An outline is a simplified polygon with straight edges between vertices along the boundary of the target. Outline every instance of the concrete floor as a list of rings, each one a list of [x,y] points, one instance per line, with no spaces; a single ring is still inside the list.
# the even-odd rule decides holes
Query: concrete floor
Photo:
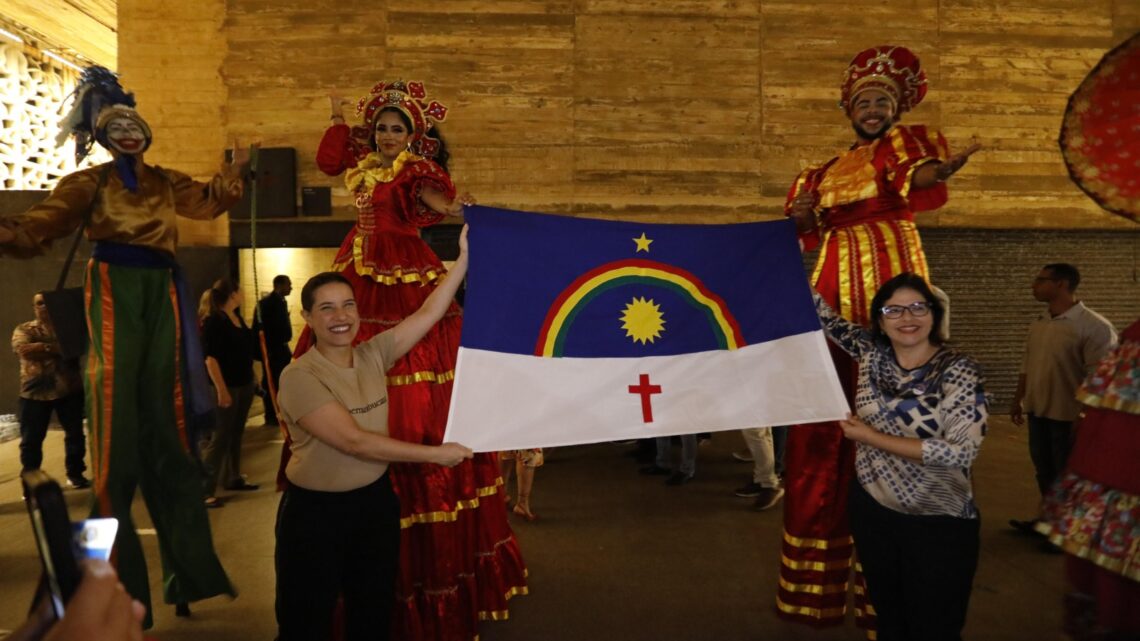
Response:
[[[547,453],[547,465],[539,471],[532,503],[540,518],[536,523],[513,522],[530,571],[530,594],[512,600],[510,621],[484,623],[482,641],[563,640],[647,641],[703,639],[736,640],[857,640],[865,637],[851,625],[818,630],[783,622],[775,616],[773,606],[781,538],[781,510],[752,513],[749,502],[730,493],[746,480],[749,468],[728,456],[741,442],[736,433],[722,433],[701,449],[696,481],[683,487],[665,487],[658,477],[640,477],[625,448],[609,444],[558,449]],[[982,553],[965,637],[984,640],[1060,640],[1062,556],[1043,553],[1038,541],[1013,534],[1005,524],[1010,517],[1028,517],[1035,508],[1036,492],[1023,433],[1001,416],[993,421],[975,472],[982,522]],[[164,641],[215,640],[271,640],[274,636],[273,526],[278,496],[270,488],[280,444],[276,430],[256,427],[261,417],[252,417],[245,441],[243,471],[264,489],[230,496],[225,508],[209,512],[220,557],[242,594],[235,600],[219,598],[196,604],[191,619],[176,619],[170,606],[157,608],[153,636]],[[0,631],[14,627],[23,618],[40,570],[19,488],[17,441],[0,444]],[[62,434],[53,430],[46,444],[46,471],[62,478]],[[155,595],[160,593],[157,548],[154,535],[144,535]],[[88,492],[68,491],[73,519],[86,514]],[[134,507],[138,528],[151,527],[140,499]]]

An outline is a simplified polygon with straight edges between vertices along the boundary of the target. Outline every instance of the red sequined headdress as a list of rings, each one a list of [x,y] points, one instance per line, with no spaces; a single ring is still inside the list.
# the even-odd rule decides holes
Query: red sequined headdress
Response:
[[[927,81],[918,58],[910,50],[900,46],[883,45],[862,51],[853,58],[843,76],[840,106],[848,113],[856,96],[864,90],[873,88],[883,90],[895,100],[899,114],[909,111],[921,102],[927,92]]]
[[[426,91],[423,83],[417,81],[407,82],[400,80],[391,82],[380,82],[373,87],[368,95],[358,101],[356,113],[363,118],[364,126],[354,128],[354,136],[365,141],[372,139],[376,116],[385,108],[396,108],[404,114],[412,124],[411,152],[427,158],[433,158],[439,150],[440,142],[430,134],[436,124],[445,120],[448,108],[435,100],[427,101]]]

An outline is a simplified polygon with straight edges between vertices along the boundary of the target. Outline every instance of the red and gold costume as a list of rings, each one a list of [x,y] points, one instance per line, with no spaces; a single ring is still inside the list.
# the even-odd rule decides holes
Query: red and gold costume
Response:
[[[1044,518],[1037,528],[1066,552],[1066,574],[1070,587],[1066,599],[1066,631],[1075,639],[1134,638],[1140,634],[1140,475],[1136,463],[1140,458],[1140,319],[1122,333],[1119,347],[1105,357],[1077,393],[1079,401],[1088,405],[1077,431],[1065,474],[1058,480],[1043,505]],[[1110,629],[1120,637],[1102,636]]]
[[[398,82],[377,85],[360,106],[367,129],[336,125],[328,128],[318,148],[317,165],[330,176],[345,173],[346,184],[355,196],[359,220],[342,244],[332,267],[353,282],[361,324],[357,344],[391,328],[418,309],[447,272],[439,258],[419,236],[419,229],[439,222],[444,216],[428,208],[419,198],[424,189],[433,189],[452,199],[456,190],[444,168],[430,159],[439,143],[426,135],[432,121],[444,120],[447,109],[435,101],[425,106],[423,84]],[[508,598],[526,592],[526,571],[517,542],[508,524],[501,477],[494,454],[479,454],[453,468],[424,464],[391,464],[392,482],[401,504],[401,555],[392,639],[452,641],[477,638],[479,620],[508,618]],[[453,302],[445,317],[388,371],[390,436],[399,440],[434,445],[442,442],[450,400],[461,327],[461,309]],[[367,146],[375,117],[385,107],[399,107],[413,123],[413,143],[387,168],[381,166],[381,157]],[[312,335],[307,327],[298,342],[297,355],[309,348]]]
[[[811,232],[800,234],[806,249],[821,249],[811,281],[824,300],[847,320],[866,325],[870,319],[870,301],[882,284],[901,272],[913,272],[928,278],[928,269],[914,221],[915,212],[937,209],[948,200],[944,183],[922,190],[910,186],[916,170],[926,163],[945,161],[949,155],[943,135],[923,126],[895,126],[876,140],[861,142],[831,160],[801,172],[790,189],[785,210],[790,214],[793,200],[802,193],[812,193],[817,224]],[[781,616],[815,625],[841,624],[846,612],[847,587],[854,559],[854,549],[847,521],[846,496],[854,475],[855,442],[846,439],[836,422],[797,426],[789,431],[785,455],[787,474],[783,552],[776,606]],[[894,100],[899,114],[913,108],[925,94],[925,77],[912,53],[900,47],[878,47],[861,52],[851,63],[844,78],[842,106],[847,108],[860,91],[871,88],[886,91]],[[831,350],[847,396],[853,398],[858,364],[835,348]],[[856,616],[861,626],[871,627],[874,611],[866,601],[861,574],[856,573]]]
[[[1066,576],[1065,631],[1075,641],[1140,638],[1140,468],[1136,465],[1140,457],[1140,319],[1120,334],[1120,345],[1105,357],[1077,392],[1077,399],[1087,407],[1075,436],[1066,471],[1045,500],[1038,530],[1066,552]],[[1107,53],[1071,96],[1061,129],[1060,146],[1074,182],[1106,210],[1140,223],[1140,191],[1134,179],[1140,136],[1135,126],[1134,78],[1140,70],[1140,32]]]

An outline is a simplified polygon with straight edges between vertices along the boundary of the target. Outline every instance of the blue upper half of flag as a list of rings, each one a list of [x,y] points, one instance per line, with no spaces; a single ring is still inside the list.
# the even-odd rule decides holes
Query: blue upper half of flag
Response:
[[[598,220],[513,211],[479,206],[464,209],[469,226],[470,259],[461,346],[507,353],[561,357],[630,357],[670,355],[740,347],[821,329],[813,306],[793,224],[790,220],[722,225],[677,225]]]

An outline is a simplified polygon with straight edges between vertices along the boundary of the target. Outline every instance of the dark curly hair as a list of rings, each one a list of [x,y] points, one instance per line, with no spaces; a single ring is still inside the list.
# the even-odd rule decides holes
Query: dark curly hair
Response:
[[[890,298],[901,289],[910,289],[919,293],[930,306],[933,322],[929,339],[933,345],[943,345],[947,340],[942,334],[942,321],[946,313],[945,309],[930,287],[929,283],[922,277],[914,273],[905,272],[895,276],[882,285],[873,298],[871,305],[871,324],[870,331],[874,339],[881,344],[889,344],[889,339],[881,327],[882,309]]]

